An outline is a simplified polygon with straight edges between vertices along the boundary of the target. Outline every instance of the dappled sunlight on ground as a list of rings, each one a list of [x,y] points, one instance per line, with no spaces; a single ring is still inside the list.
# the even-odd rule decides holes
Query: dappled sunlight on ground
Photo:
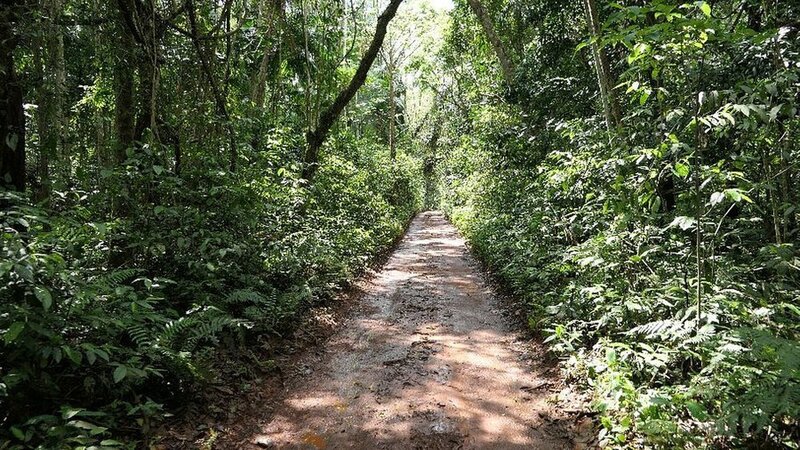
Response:
[[[365,287],[366,295],[340,332],[304,363],[307,373],[288,382],[280,405],[247,443],[259,448],[426,448],[528,448],[555,449],[572,447],[568,429],[558,412],[546,400],[550,383],[546,368],[522,354],[514,344],[518,338],[497,311],[498,303],[454,228],[438,213],[422,213],[413,223],[408,234],[382,271]]]

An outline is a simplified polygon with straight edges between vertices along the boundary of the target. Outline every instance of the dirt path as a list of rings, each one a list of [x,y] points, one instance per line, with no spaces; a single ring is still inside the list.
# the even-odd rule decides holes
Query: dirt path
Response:
[[[350,313],[346,323],[322,346],[298,359],[299,370],[284,383],[284,388],[252,435],[241,436],[236,448],[261,448],[450,449],[463,448],[486,449],[555,449],[574,448],[572,421],[546,401],[553,383],[553,369],[541,364],[541,355],[509,327],[499,310],[500,305],[454,227],[438,212],[421,213],[412,223],[408,233],[381,272],[362,287],[367,292]]]

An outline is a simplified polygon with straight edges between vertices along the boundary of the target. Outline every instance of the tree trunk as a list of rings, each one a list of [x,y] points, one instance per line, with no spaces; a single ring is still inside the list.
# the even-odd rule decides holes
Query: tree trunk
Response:
[[[228,112],[225,97],[217,82],[211,69],[210,64],[200,43],[200,38],[197,26],[197,21],[194,3],[192,0],[187,0],[187,13],[190,26],[191,40],[199,59],[201,68],[207,79],[213,95],[216,107],[216,113],[219,119],[223,121],[228,132],[229,142],[229,170],[233,172],[236,168],[238,153],[235,136],[235,131]]]
[[[389,137],[390,157],[393,162],[396,158],[396,143],[395,139],[396,127],[396,113],[394,73],[395,69],[392,63],[387,66],[389,74]]]
[[[0,6],[0,188],[22,192],[26,186],[25,157],[25,117],[24,113],[22,89],[15,71],[14,51],[18,43],[18,38],[14,32],[13,25],[17,19],[15,7],[4,1]]]
[[[492,47],[499,61],[504,79],[509,86],[513,83],[516,69],[514,64],[510,58],[505,46],[500,39],[496,32],[490,16],[479,0],[467,0],[470,7],[478,19],[490,44]]]
[[[64,48],[63,37],[57,21],[61,14],[62,6],[61,0],[44,0],[40,4],[45,16],[42,23],[43,30],[40,48],[40,67],[41,83],[38,89],[37,127],[39,136],[39,155],[37,171],[38,179],[38,185],[34,196],[37,201],[44,201],[49,197],[51,184],[50,175],[50,162],[62,153],[64,161],[62,165],[65,169],[65,179],[71,175],[71,169],[63,144],[63,110],[62,106],[65,80]]]
[[[307,145],[303,161],[302,178],[310,182],[318,168],[319,152],[333,125],[341,114],[345,107],[352,99],[360,87],[364,84],[369,70],[374,62],[383,43],[389,23],[395,15],[402,0],[392,0],[378,18],[375,33],[367,50],[363,56],[353,77],[345,89],[340,92],[332,104],[321,115],[316,128],[306,133]]]
[[[281,33],[281,25],[283,20],[285,4],[283,0],[272,0],[266,3],[268,10],[266,15],[267,27],[264,34],[267,44],[259,66],[259,70],[251,86],[251,98],[254,104],[259,108],[263,108],[265,101],[266,82],[268,77],[270,64],[274,58],[278,50],[278,41],[277,36],[272,35]]]
[[[46,134],[52,129],[49,127],[50,121],[46,119],[48,109],[50,105],[47,91],[47,68],[44,61],[45,57],[43,53],[46,47],[44,36],[38,35],[32,50],[32,57],[34,65],[34,78],[39,82],[36,88],[37,100],[37,108],[35,112],[36,124],[39,140],[36,174],[37,179],[32,185],[33,199],[37,203],[43,201],[49,197],[49,186],[50,182],[49,167],[50,152],[48,148],[50,140]]]
[[[427,144],[427,151],[423,168],[423,175],[425,182],[425,209],[434,209],[438,204],[436,181],[437,156],[439,141],[441,135],[442,121],[440,113],[438,110],[439,96],[434,96],[434,104],[431,109],[432,113],[434,110],[436,114],[431,117],[433,120],[430,139]]]
[[[601,98],[603,104],[604,114],[609,131],[613,129],[618,129],[621,125],[621,118],[620,109],[613,91],[612,75],[610,69],[608,59],[604,51],[600,46],[598,41],[600,28],[597,8],[595,0],[585,0],[584,2],[587,24],[592,40],[591,46],[594,59],[594,64],[597,75]]]
[[[127,159],[127,152],[134,145],[135,127],[134,81],[135,61],[133,55],[134,40],[125,24],[124,10],[120,9],[119,21],[115,30],[118,37],[113,74],[114,78],[114,130],[115,140],[112,155],[104,160],[109,170],[122,165]],[[123,236],[115,235],[110,238],[109,249],[109,264],[113,267],[120,267],[129,261],[131,257]],[[117,192],[109,192],[111,203],[111,215],[116,218],[121,218],[129,215],[129,209],[127,203],[127,194],[123,191],[129,189],[125,186]],[[113,186],[104,186],[107,190]]]
[[[159,68],[146,56],[140,55],[137,68],[139,82],[136,94],[138,104],[134,130],[134,141],[142,141],[145,135],[145,131],[149,129],[157,136],[157,131],[155,125],[155,109],[156,93],[159,75]]]
[[[114,83],[115,103],[114,126],[116,141],[113,156],[109,162],[115,166],[123,163],[127,158],[127,150],[133,145],[135,132],[134,119],[134,89],[133,60],[131,53],[132,41],[125,31],[121,31],[118,52],[114,69]]]

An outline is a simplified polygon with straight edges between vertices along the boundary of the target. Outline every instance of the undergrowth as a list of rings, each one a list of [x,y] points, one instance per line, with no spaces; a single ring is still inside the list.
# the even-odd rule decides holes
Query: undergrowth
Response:
[[[148,441],[157,425],[172,412],[170,405],[180,398],[185,400],[217,379],[220,365],[228,364],[224,355],[248,354],[245,380],[268,365],[247,347],[287,334],[304,309],[327,300],[359,274],[374,257],[389,248],[421,205],[421,175],[415,159],[404,156],[391,165],[386,154],[366,142],[364,152],[357,161],[331,154],[309,189],[298,180],[296,171],[278,166],[261,176],[240,171],[235,174],[201,167],[177,177],[155,170],[147,153],[132,157],[121,170],[105,174],[107,184],[147,186],[147,197],[125,203],[129,211],[124,217],[100,223],[88,212],[101,209],[109,197],[101,192],[68,193],[49,211],[36,206],[21,197],[5,196],[13,205],[1,212],[3,242],[0,263],[0,412],[0,448],[118,448]]]

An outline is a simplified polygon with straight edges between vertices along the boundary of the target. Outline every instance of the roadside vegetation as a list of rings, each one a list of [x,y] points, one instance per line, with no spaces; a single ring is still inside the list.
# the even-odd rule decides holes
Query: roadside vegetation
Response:
[[[790,1],[723,0],[711,2],[563,0],[350,1],[304,0],[22,0],[0,3],[0,448],[135,448],[149,445],[165,419],[232,370],[243,383],[274,366],[268,343],[289,335],[305,310],[331,300],[397,239],[417,210],[442,208],[497,277],[527,307],[529,324],[559,356],[568,381],[591,398],[602,445],[608,448],[797,448],[800,441],[800,167],[800,6]]]
[[[593,407],[599,414],[601,443],[611,448],[797,448],[800,437],[800,259],[798,255],[798,185],[800,70],[797,6],[789,3],[738,1],[680,3],[663,1],[610,3],[588,0],[578,7],[573,2],[531,1],[486,2],[507,64],[502,64],[492,44],[481,36],[482,25],[465,2],[458,5],[441,66],[456,86],[441,104],[446,124],[438,141],[441,201],[450,216],[496,275],[529,307],[529,323],[563,359],[567,376],[590,392]]]

